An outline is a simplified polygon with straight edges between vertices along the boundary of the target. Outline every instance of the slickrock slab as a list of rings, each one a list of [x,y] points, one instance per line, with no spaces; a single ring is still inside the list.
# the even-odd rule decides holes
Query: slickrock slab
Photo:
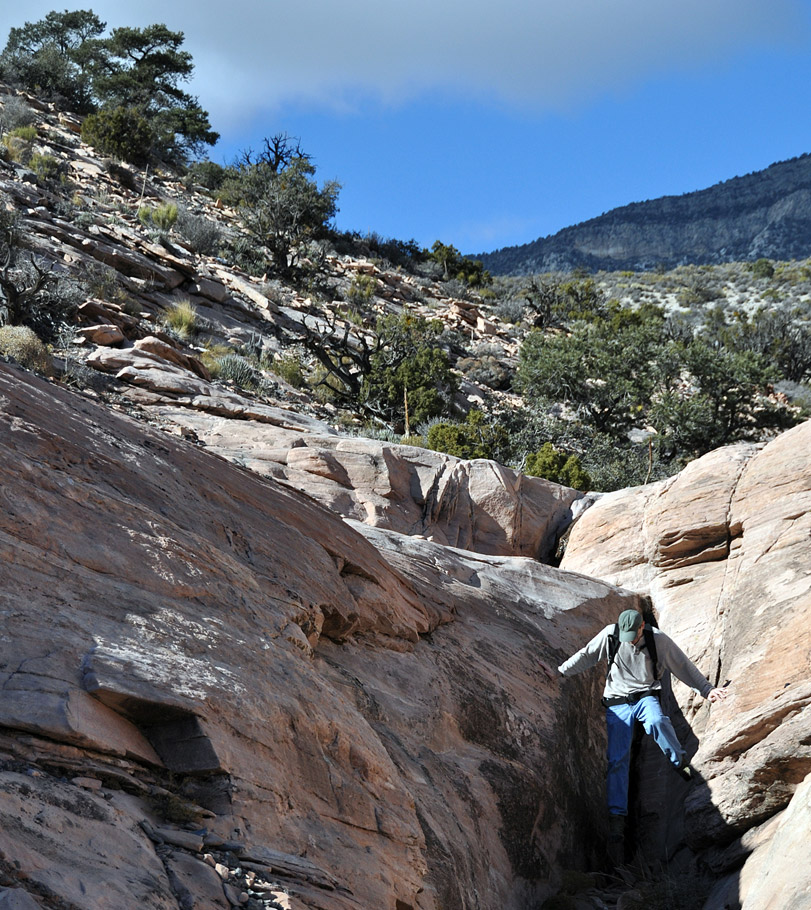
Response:
[[[78,231],[74,225],[61,224],[56,220],[38,220],[36,227],[37,232],[51,237],[69,247],[74,247],[90,257],[114,269],[123,275],[141,279],[146,279],[160,284],[169,289],[176,288],[186,280],[186,275],[173,266],[181,265],[178,261],[171,259],[171,265],[164,264],[168,258],[162,255],[157,259],[153,259],[135,250],[114,242],[114,238],[103,234],[96,228],[91,228],[88,234]]]
[[[539,478],[532,478],[488,460],[466,461],[440,453],[366,439],[312,434],[296,436],[281,435],[260,427],[227,421],[194,421],[195,434],[212,451],[259,472],[286,481],[344,517],[405,534],[426,536],[438,543],[495,555],[519,555],[548,560],[554,551],[558,533],[570,521],[572,507],[583,494]],[[228,412],[194,401],[193,405],[226,416]]]
[[[225,894],[222,881],[216,871],[200,860],[179,851],[174,851],[166,858],[165,862],[173,889],[181,902],[185,899],[190,907],[208,910],[230,910],[231,905]]]
[[[214,272],[227,288],[246,298],[263,310],[273,313],[278,312],[278,306],[272,301],[250,280],[225,269],[217,268]]]
[[[106,910],[110,907],[155,910],[176,910],[177,903],[172,894],[163,865],[155,853],[152,845],[130,817],[108,805],[104,800],[73,785],[47,777],[35,777],[3,770],[0,774],[0,861],[5,867],[15,869],[22,881],[31,881],[37,886],[84,910]]]
[[[21,888],[0,889],[0,910],[41,910],[41,905],[25,891]]]
[[[768,848],[757,864],[757,874],[742,894],[742,910],[764,910],[781,907],[802,910],[811,906],[811,865],[808,861],[808,836],[811,829],[811,774],[798,787],[788,808],[783,814]]]
[[[192,283],[189,288],[189,293],[206,298],[217,303],[222,303],[227,300],[230,295],[228,290],[221,281],[199,275]]]
[[[482,556],[343,520],[298,491],[246,471],[172,436],[133,421],[0,362],[0,573],[2,725],[20,737],[36,732],[56,750],[129,761],[142,776],[166,772],[121,742],[145,743],[196,790],[192,799],[216,813],[205,825],[223,840],[267,844],[270,860],[310,878],[289,878],[292,906],[340,910],[392,906],[429,910],[478,902],[494,907],[546,899],[554,869],[599,841],[601,806],[582,795],[602,788],[602,730],[579,710],[583,700],[596,697],[595,681],[577,680],[564,697],[538,667],[539,656],[554,663],[635,598],[597,581],[558,572],[529,559]],[[62,899],[91,910],[177,907],[177,899],[141,823],[151,818],[144,798],[105,789],[109,801],[66,782],[47,841],[35,817],[55,802],[41,779],[19,774],[0,787],[0,855]],[[117,736],[85,723],[77,733],[73,700],[117,718]],[[192,831],[194,850],[205,835]]]

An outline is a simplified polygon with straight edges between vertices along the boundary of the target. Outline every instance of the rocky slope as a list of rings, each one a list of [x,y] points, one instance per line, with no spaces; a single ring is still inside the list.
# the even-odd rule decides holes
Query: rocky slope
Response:
[[[493,274],[523,274],[581,267],[593,270],[646,269],[691,264],[706,264],[755,259],[762,257],[785,260],[807,257],[811,251],[811,157],[805,155],[742,177],[737,177],[703,190],[624,206],[531,243],[476,255]]]
[[[0,853],[3,886],[23,888],[45,906],[108,907],[113,893],[118,907],[169,907],[189,893],[194,907],[223,906],[227,898],[205,856],[259,906],[275,906],[247,884],[252,871],[298,908],[529,906],[549,893],[562,868],[595,860],[601,806],[586,796],[601,787],[600,733],[573,706],[594,694],[594,680],[561,694],[542,674],[537,659],[557,660],[635,598],[594,579],[566,575],[526,557],[486,556],[343,520],[285,484],[259,477],[190,444],[143,426],[5,365],[0,365],[2,509],[2,749]],[[201,806],[189,830],[168,825],[156,807],[166,789]]]

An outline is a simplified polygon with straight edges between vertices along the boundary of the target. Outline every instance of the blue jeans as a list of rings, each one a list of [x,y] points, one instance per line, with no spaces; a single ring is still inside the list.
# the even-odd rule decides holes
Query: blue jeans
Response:
[[[606,708],[607,736],[607,797],[609,814],[628,815],[628,791],[630,760],[634,723],[637,719],[642,723],[646,733],[650,734],[672,764],[677,767],[682,763],[685,753],[677,737],[670,719],[663,713],[658,699],[654,696],[646,696],[634,704],[620,704]]]

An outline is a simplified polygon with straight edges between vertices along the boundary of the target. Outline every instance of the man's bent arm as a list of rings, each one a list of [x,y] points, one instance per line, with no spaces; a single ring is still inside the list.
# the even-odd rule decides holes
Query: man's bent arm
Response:
[[[660,664],[663,668],[667,669],[682,682],[701,694],[704,698],[708,698],[713,689],[712,685],[696,666],[669,636],[659,633],[656,637],[657,653]]]
[[[608,652],[608,638],[614,627],[607,626],[582,648],[557,668],[565,676],[571,676],[584,671],[594,666],[602,659],[607,658]]]

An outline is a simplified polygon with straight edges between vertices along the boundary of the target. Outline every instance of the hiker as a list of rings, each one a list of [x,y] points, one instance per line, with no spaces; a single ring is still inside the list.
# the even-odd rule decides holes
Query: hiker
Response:
[[[620,613],[617,624],[607,626],[584,647],[557,668],[565,676],[574,675],[592,667],[605,658],[608,662],[607,677],[602,702],[606,709],[607,735],[607,794],[610,834],[622,838],[628,807],[628,790],[630,759],[634,722],[639,720],[681,776],[690,781],[692,770],[670,720],[662,711],[659,700],[661,692],[661,676],[666,669],[711,702],[717,702],[728,697],[727,689],[713,687],[692,662],[666,634],[646,624],[640,612],[630,609]],[[549,668],[544,666],[545,671],[551,676]]]

